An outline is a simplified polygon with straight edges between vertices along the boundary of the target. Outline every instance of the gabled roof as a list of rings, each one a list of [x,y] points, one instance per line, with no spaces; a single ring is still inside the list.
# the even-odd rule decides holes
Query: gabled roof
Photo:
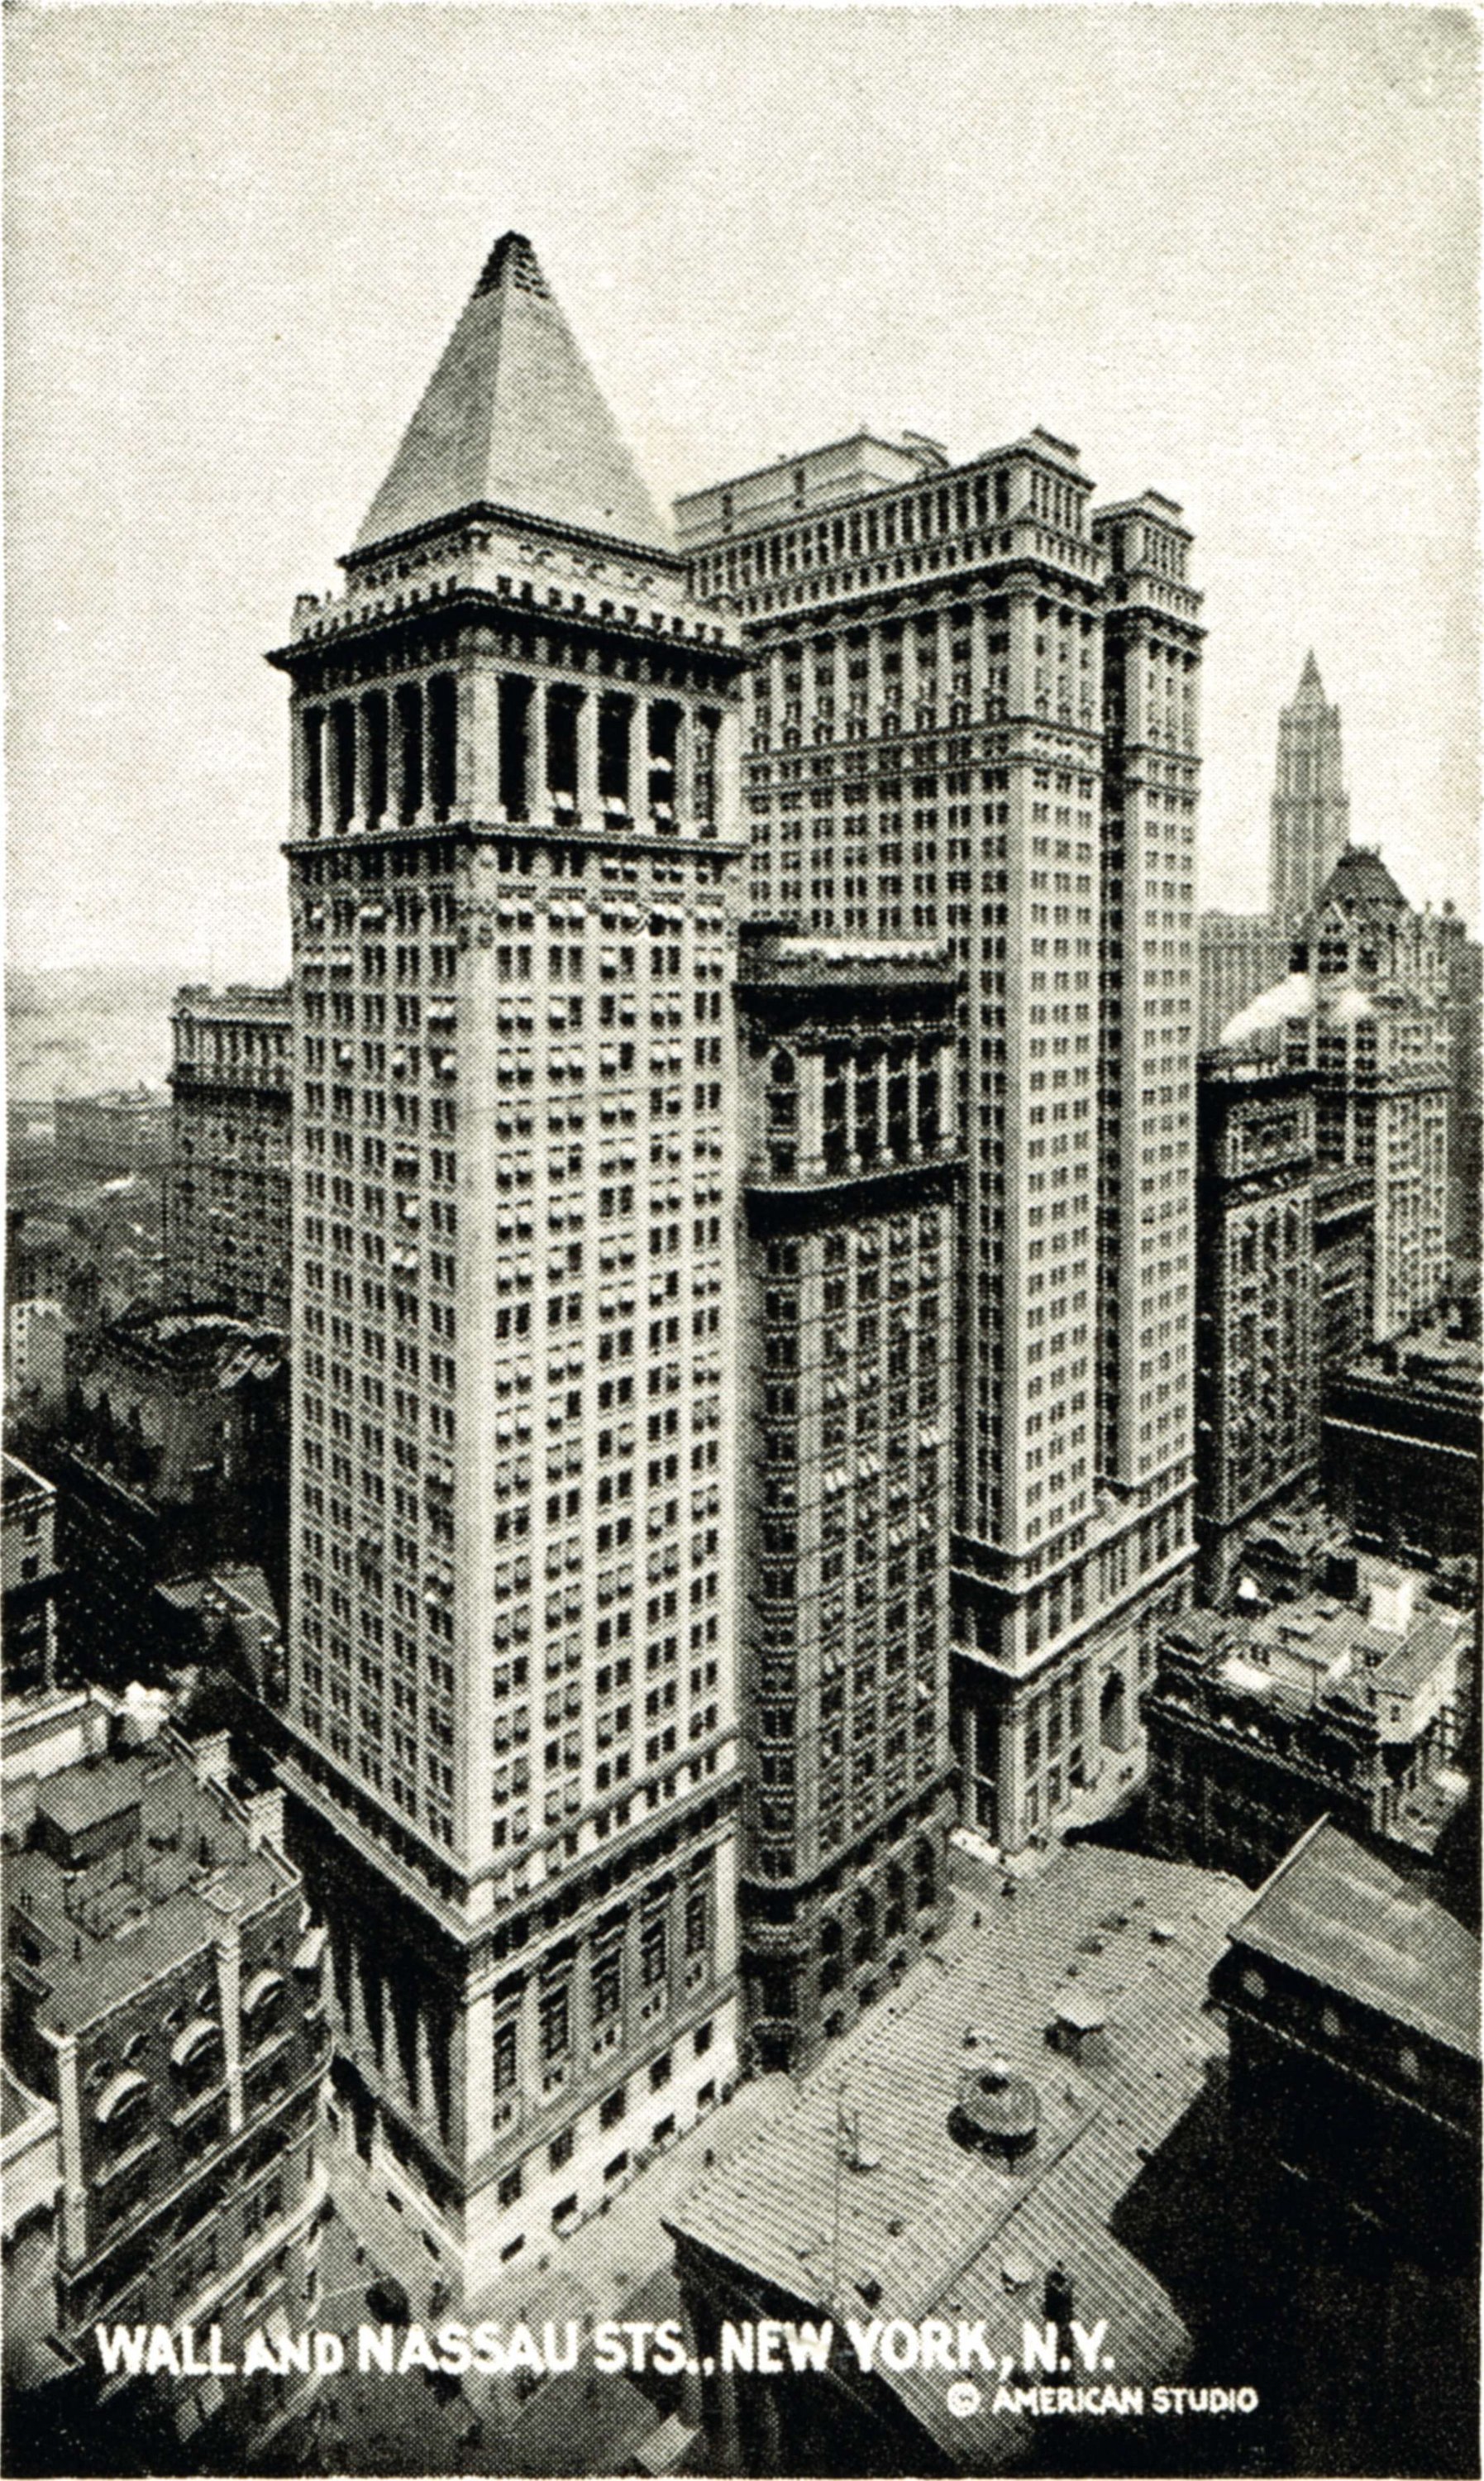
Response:
[[[1318,899],[1315,910],[1319,914],[1333,902],[1352,913],[1384,913],[1388,915],[1410,910],[1408,903],[1377,849],[1361,846],[1347,846],[1342,851]]]
[[[1479,2056],[1480,1942],[1437,1903],[1326,1820],[1319,1820],[1280,1865],[1231,1934],[1233,1946],[1266,1956],[1472,2059]]]
[[[508,232],[495,246],[358,535],[352,558],[378,544],[479,506],[494,507],[657,550],[669,549],[668,535],[526,238]]]

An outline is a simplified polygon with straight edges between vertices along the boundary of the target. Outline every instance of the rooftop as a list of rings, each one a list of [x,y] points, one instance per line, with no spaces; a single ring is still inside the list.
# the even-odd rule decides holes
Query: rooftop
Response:
[[[1019,2355],[1023,2318],[1041,2318],[1044,2276],[1059,2259],[1081,2301],[1118,2312],[1120,2383],[1166,2373],[1185,2357],[1185,2333],[1161,2286],[1109,2233],[1109,2216],[1200,2091],[1223,2036],[1204,2009],[1208,1977],[1245,1895],[1225,1876],[1089,1845],[1067,1849],[975,1930],[963,1909],[951,1931],[777,2109],[754,2140],[703,2182],[673,2220],[674,2231],[813,2308],[919,2319],[930,2312],[984,2319],[991,2347]],[[1020,2170],[964,2147],[949,2129],[965,2074],[995,2059],[1034,2087],[1040,2109],[1037,2144]],[[985,2416],[944,2432],[954,2463],[990,2469],[1004,2461],[1006,2425]],[[943,2387],[930,2378],[898,2382],[916,2416],[932,2427],[944,2424]],[[1102,2028],[1088,2052],[1075,2036],[1101,2017]],[[1071,2038],[1050,2043],[1059,2017],[1069,2017]]]
[[[9,1506],[36,1496],[55,1497],[54,1486],[16,1456],[6,1450],[3,1459],[3,1481],[0,1485],[0,1503]]]
[[[1421,1579],[1382,1559],[1358,1558],[1359,1593],[1355,1602],[1314,1591],[1255,1617],[1196,1609],[1176,1622],[1165,1633],[1163,1644],[1196,1658],[1223,1685],[1297,1715],[1323,1702],[1362,1713],[1374,1712],[1381,1698],[1410,1699],[1456,1658],[1468,1634],[1468,1615],[1420,1596]]]
[[[185,1745],[164,1737],[145,1754],[73,1765],[42,1781],[26,1849],[8,1854],[7,1973],[20,1972],[41,1992],[37,2014],[41,2025],[64,2035],[94,2022],[138,1989],[207,1945],[226,1916],[249,1917],[296,1883],[281,1856],[249,1843],[247,1812],[221,1785],[198,1782]]]
[[[497,509],[661,552],[670,549],[667,534],[527,239],[509,231],[496,243],[356,538],[352,561],[386,542],[479,508]]]
[[[1437,1902],[1321,1818],[1281,1863],[1246,1915],[1231,1929],[1232,1944],[1268,1957],[1474,2060],[1480,2056],[1479,2017],[1480,1943]]]

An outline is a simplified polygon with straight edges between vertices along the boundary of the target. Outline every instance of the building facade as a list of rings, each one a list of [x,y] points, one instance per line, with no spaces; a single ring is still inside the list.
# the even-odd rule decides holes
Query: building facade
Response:
[[[967,1813],[989,1839],[1011,1849],[1076,1809],[1105,1806],[1137,1777],[1137,1691],[1158,1619],[1188,1591],[1192,1538],[1194,867],[1199,599],[1185,578],[1189,540],[1174,506],[1157,496],[1093,515],[1076,452],[1040,431],[957,469],[927,442],[847,441],[683,500],[677,513],[697,591],[742,623],[751,657],[745,714],[753,906],[810,931],[941,937],[966,979],[958,1056],[966,1169],[959,1232],[955,1696]]]
[[[727,1011],[742,849],[728,807],[738,652],[716,614],[700,609],[527,242],[508,234],[495,248],[347,562],[339,599],[300,598],[292,641],[272,658],[293,682],[295,1419],[289,1681],[281,1717],[292,1832],[331,1927],[348,2172],[422,2233],[446,2283],[464,2292],[609,2202],[647,2153],[691,2124],[735,2077],[735,1287],[736,1054]]]
[[[290,990],[234,987],[220,996],[195,986],[180,991],[172,1014],[171,1156],[166,1206],[166,1285],[169,1298],[181,1303],[221,1305],[239,1317],[289,1326],[291,1018]]]
[[[1316,1345],[1322,1380],[1326,1381],[1367,1346],[1371,1331],[1370,1303],[1374,1251],[1374,1192],[1368,1172],[1362,1166],[1332,1165],[1316,1170],[1314,1192],[1315,1265],[1317,1290]]]
[[[1325,1496],[1335,1511],[1367,1544],[1399,1557],[1474,1557],[1478,1556],[1484,1364],[1474,1313],[1469,1315],[1470,1334],[1458,1314],[1437,1318],[1399,1340],[1358,1353],[1336,1372],[1326,1391],[1322,1439]]]
[[[1484,998],[1484,947],[1467,932],[1463,920],[1445,902],[1440,927],[1447,965],[1450,1064],[1447,1150],[1448,1169],[1447,1242],[1454,1261],[1478,1262],[1481,1246],[1481,1208],[1484,1204],[1484,1157],[1481,1153],[1481,1131],[1484,1127],[1484,1082],[1481,1078],[1481,1002]]]
[[[899,1979],[947,1917],[946,1830],[951,1819],[949,1688],[953,1359],[954,1005],[958,979],[935,943],[745,931],[739,968],[744,1216],[741,1704],[747,1776],[742,1858],[741,1939],[750,2043],[758,2064],[800,2069],[881,1989]]]
[[[83,2363],[97,2376],[93,2324],[221,2326],[225,2356],[241,2364],[246,2331],[279,2319],[295,2332],[313,2321],[324,2178],[314,2162],[315,2129],[328,2050],[320,1964],[325,1933],[309,1926],[300,1882],[278,1849],[281,1803],[272,1794],[246,1803],[226,1787],[224,1746],[190,1748],[168,1732],[147,1750],[8,1782],[6,2061],[25,2089],[56,2113],[59,2180],[32,2215],[44,2247],[26,2252],[27,2299],[8,2288],[8,2317],[55,2336],[54,2371]],[[167,2385],[180,2435],[257,2436],[292,2404],[283,2381],[260,2374],[224,2389],[198,2381]]]
[[[1309,653],[1292,704],[1281,711],[1270,832],[1270,905],[1273,929],[1290,939],[1304,926],[1326,886],[1349,840],[1349,804],[1343,782],[1340,708],[1326,699],[1314,655]]]
[[[1217,1050],[1201,1058],[1197,1088],[1196,1506],[1203,1599],[1221,1601],[1232,1553],[1244,1524],[1313,1481],[1319,1457],[1319,1394],[1314,1202],[1315,1121],[1312,1073],[1273,1058]]]

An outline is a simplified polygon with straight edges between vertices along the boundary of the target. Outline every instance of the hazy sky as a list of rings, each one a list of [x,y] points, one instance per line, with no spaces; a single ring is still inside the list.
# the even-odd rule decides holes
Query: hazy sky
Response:
[[[1076,443],[1105,498],[1159,487],[1185,507],[1208,607],[1202,901],[1262,904],[1276,720],[1311,642],[1342,717],[1355,837],[1380,843],[1410,896],[1475,902],[1476,33],[1464,13],[1421,8],[8,8],[9,953],[19,965],[135,959],[224,978],[285,967],[286,687],[260,654],[285,638],[295,590],[330,584],[495,235],[527,231],[659,498],[867,426],[925,431],[962,458],[1044,425]]]

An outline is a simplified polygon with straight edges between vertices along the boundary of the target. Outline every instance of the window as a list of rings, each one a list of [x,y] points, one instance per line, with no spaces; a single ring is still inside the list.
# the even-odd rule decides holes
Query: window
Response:
[[[664,1981],[667,1966],[667,1923],[664,1914],[654,1914],[642,1925],[640,1946],[642,1981],[646,1989],[651,1989]]]
[[[606,2130],[617,2125],[625,2114],[627,2101],[626,2086],[620,2085],[606,2097],[600,2107],[600,2127]]]
[[[507,2208],[519,2201],[522,2194],[523,2181],[523,2165],[517,2164],[503,2176],[499,2183],[498,2200],[501,2209]]]
[[[562,1983],[541,1995],[539,2016],[541,2052],[543,2059],[552,2060],[566,2053],[570,2040],[570,2012],[568,1984]]]
[[[564,2130],[552,2140],[549,2150],[550,2168],[555,2171],[564,2166],[572,2157],[575,2147],[575,2133],[571,2128]]]

